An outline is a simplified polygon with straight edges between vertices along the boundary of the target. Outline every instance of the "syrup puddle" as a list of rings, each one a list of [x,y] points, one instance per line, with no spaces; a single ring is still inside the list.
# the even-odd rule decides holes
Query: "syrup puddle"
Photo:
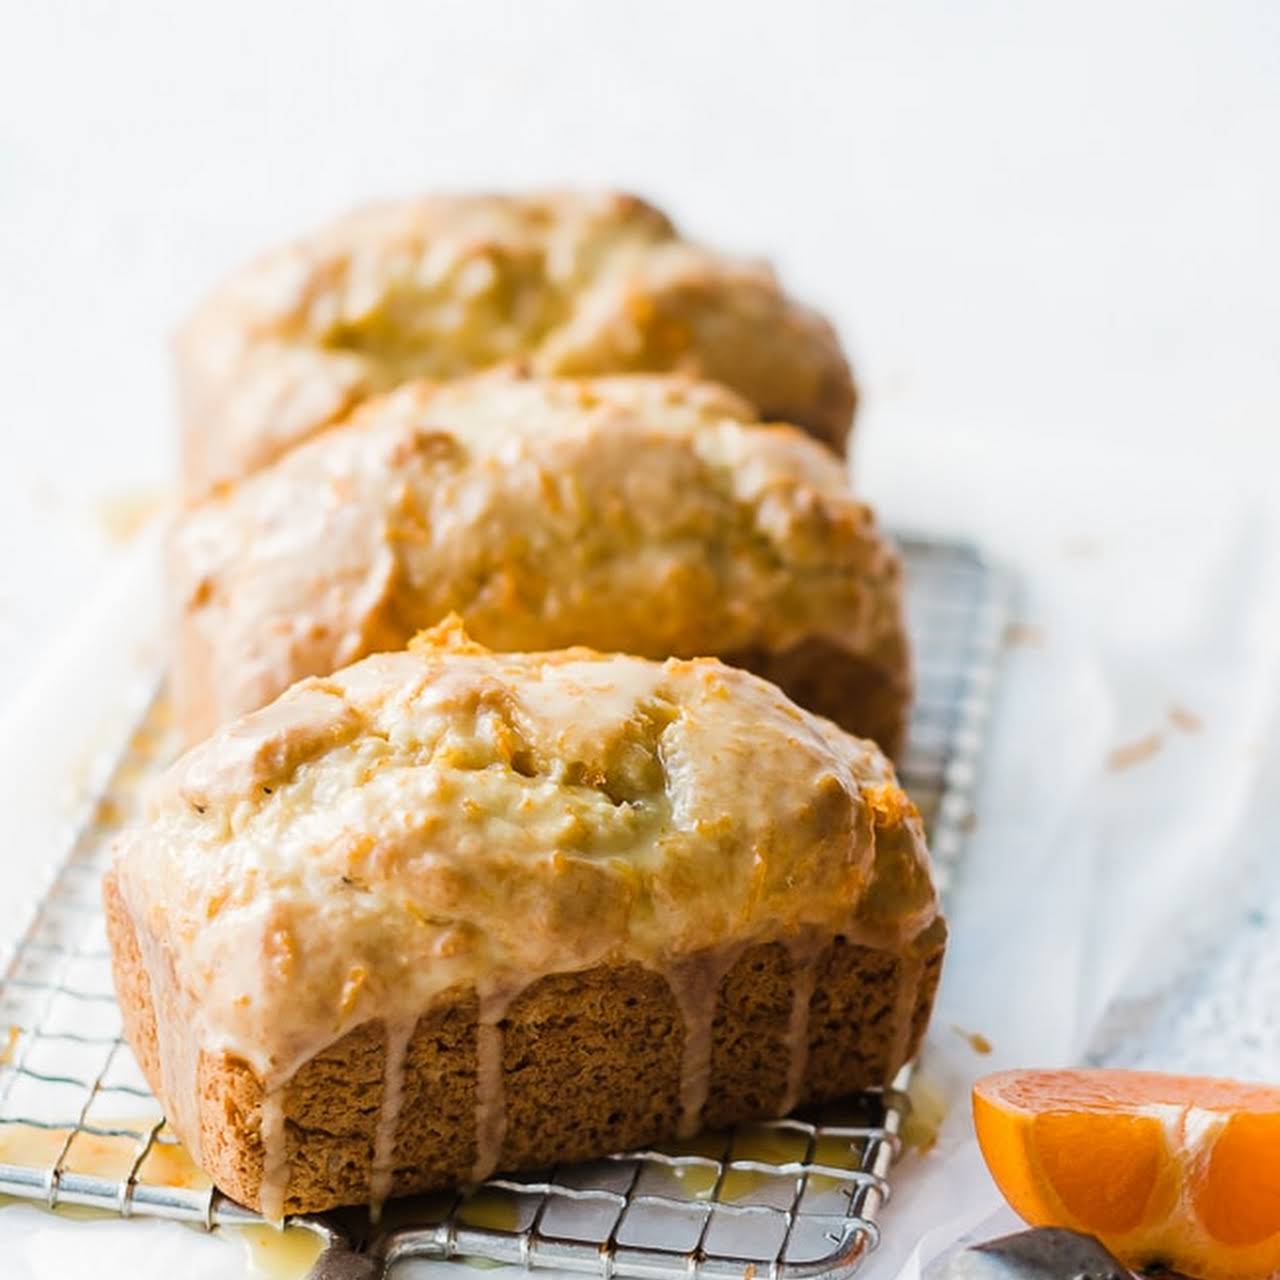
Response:
[[[918,1073],[912,1078],[908,1091],[911,1105],[902,1125],[901,1133],[904,1149],[917,1152],[922,1155],[927,1154],[937,1143],[941,1129],[947,1113],[947,1100],[942,1090]]]
[[[665,1171],[675,1179],[684,1195],[693,1200],[706,1200],[712,1195],[717,1179],[717,1171],[712,1167],[700,1164],[668,1166]],[[699,1156],[714,1160],[723,1159],[726,1143],[725,1135],[712,1132],[664,1143],[656,1149],[670,1156]]]
[[[804,1135],[794,1131],[761,1128],[742,1131],[736,1135],[728,1157],[732,1161],[749,1161],[778,1165],[801,1162],[805,1156],[807,1141]],[[794,1175],[781,1175],[752,1170],[730,1168],[721,1184],[720,1199],[727,1202],[744,1201],[783,1179],[789,1186],[794,1183]]]
[[[471,1227],[515,1233],[520,1228],[520,1207],[516,1194],[498,1189],[482,1188],[464,1202],[459,1208],[457,1215],[459,1221]]]
[[[466,1226],[514,1234],[520,1230],[523,1224],[520,1199],[516,1194],[499,1189],[481,1188],[461,1205],[456,1214],[457,1220]],[[491,1269],[505,1265],[499,1261],[472,1257],[463,1257],[455,1260],[473,1269]]]
[[[44,1169],[56,1162],[69,1136],[74,1134],[61,1167],[66,1172],[118,1181],[128,1176],[142,1138],[128,1135],[103,1135],[63,1128],[48,1129],[26,1124],[0,1124],[0,1163]],[[279,1228],[264,1225],[220,1228],[219,1232],[241,1241],[249,1274],[255,1280],[303,1280],[324,1248],[319,1235],[302,1227]],[[139,1168],[137,1182],[202,1191],[210,1188],[210,1179],[197,1167],[183,1147],[157,1137]],[[0,1203],[24,1204],[66,1219],[103,1221],[119,1218],[115,1210],[61,1203],[51,1212],[39,1201],[4,1195]],[[155,1115],[98,1121],[99,1127],[126,1129],[145,1135],[157,1119]]]
[[[282,1230],[269,1225],[219,1229],[232,1233],[242,1241],[250,1274],[256,1280],[302,1280],[312,1268],[324,1247],[324,1241],[317,1233],[301,1227],[287,1227]]]
[[[115,1180],[125,1179],[131,1169],[142,1138],[133,1134],[147,1134],[157,1117],[151,1116],[96,1122],[100,1127],[132,1130],[132,1134],[110,1135],[82,1132],[74,1133],[61,1167],[66,1172]],[[0,1162],[31,1168],[47,1168],[57,1160],[73,1130],[66,1128],[49,1129],[25,1124],[0,1124]],[[180,1145],[162,1140],[158,1137],[142,1162],[137,1175],[137,1182],[197,1190],[207,1189],[212,1183]]]
[[[813,1163],[831,1168],[857,1171],[863,1167],[868,1143],[866,1139],[836,1136],[821,1137],[815,1144]],[[827,1175],[812,1175],[809,1180],[809,1187],[816,1195],[848,1188],[853,1184]]]

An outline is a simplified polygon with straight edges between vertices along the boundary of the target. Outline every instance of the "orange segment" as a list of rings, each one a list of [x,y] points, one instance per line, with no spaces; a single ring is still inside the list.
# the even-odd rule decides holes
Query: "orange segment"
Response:
[[[993,1178],[1013,1208],[1031,1224],[1065,1226],[1093,1234],[1135,1269],[1155,1264],[1208,1280],[1253,1280],[1280,1272],[1280,1088],[1213,1079],[1140,1072],[1078,1070],[1004,1072],[981,1079],[973,1090],[974,1119],[979,1143]]]
[[[1211,1235],[1227,1244],[1239,1246],[1256,1245],[1274,1232],[1280,1220],[1280,1115],[1243,1113],[1230,1117],[1214,1145],[1206,1177],[1196,1196],[1196,1209]]]
[[[1121,1232],[1130,1230],[1141,1221],[1154,1191],[1162,1162],[1164,1143],[1160,1122],[1149,1117],[1051,1112],[1034,1116],[1032,1139],[1043,1172],[1070,1216],[1093,1225],[1096,1231]]]

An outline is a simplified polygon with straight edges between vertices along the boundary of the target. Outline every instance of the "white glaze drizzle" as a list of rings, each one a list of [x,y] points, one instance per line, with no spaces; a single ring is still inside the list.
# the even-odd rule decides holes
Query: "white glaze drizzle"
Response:
[[[385,1028],[384,1080],[377,1124],[375,1131],[369,1195],[370,1218],[377,1223],[384,1202],[390,1194],[395,1168],[395,1146],[402,1106],[407,1054],[416,1025],[416,1019],[391,1021]]]
[[[286,1087],[282,1085],[263,1093],[260,1115],[260,1133],[263,1152],[263,1165],[259,1196],[259,1208],[264,1218],[273,1223],[283,1223],[284,1208],[291,1170],[288,1150],[284,1092]]]
[[[710,1084],[713,1041],[713,1026],[718,1004],[721,983],[746,949],[746,943],[725,945],[672,963],[664,972],[683,1019],[684,1031],[679,1087],[680,1116],[677,1132],[679,1137],[690,1137],[699,1131]]]
[[[198,1120],[199,1092],[198,1071],[200,1048],[197,1038],[188,1033],[193,1017],[187,1001],[181,1000],[172,962],[130,898],[127,878],[117,877],[115,884],[126,913],[133,926],[134,939],[140,955],[152,1003],[161,1092],[168,1102],[167,1120],[170,1128],[180,1137],[194,1162],[201,1163],[201,1132]]]
[[[810,1007],[815,988],[819,961],[831,941],[830,937],[815,930],[808,930],[789,938],[785,943],[790,957],[792,1001],[785,1038],[788,1067],[786,1084],[778,1115],[786,1115],[796,1107],[800,1100],[809,1056],[809,1033]]]
[[[507,1128],[502,1058],[503,1041],[501,1024],[511,1004],[524,988],[522,984],[486,987],[479,990],[479,1011],[477,1020],[476,1049],[475,1155],[471,1176],[473,1182],[482,1182],[496,1170],[500,1161]]]

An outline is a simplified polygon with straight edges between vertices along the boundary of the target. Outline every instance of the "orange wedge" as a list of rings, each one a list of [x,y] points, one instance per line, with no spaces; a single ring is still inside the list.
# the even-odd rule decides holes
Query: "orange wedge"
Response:
[[[1162,1267],[1209,1280],[1268,1277],[1280,1271],[1280,1088],[1209,1078],[1107,1070],[1021,1070],[988,1075],[973,1087],[973,1108],[978,1141],[993,1178],[1013,1209],[1031,1224],[1069,1227],[1098,1237],[1119,1259],[1135,1269]]]

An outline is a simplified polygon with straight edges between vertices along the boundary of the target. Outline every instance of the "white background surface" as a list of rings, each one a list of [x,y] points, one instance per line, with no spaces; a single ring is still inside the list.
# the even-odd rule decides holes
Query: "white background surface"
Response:
[[[984,1217],[995,1202],[964,1130],[964,1080],[995,1065],[1078,1060],[1087,1053],[1279,1078],[1274,931],[1280,558],[1275,508],[1280,445],[1280,9],[1267,3],[646,3],[531,0],[333,4],[10,3],[0,44],[0,657],[14,698],[122,551],[105,532],[123,499],[164,485],[173,457],[165,343],[171,325],[214,278],[251,252],[358,200],[433,187],[623,184],[664,202],[691,233],[775,259],[792,289],[826,307],[840,323],[866,391],[853,460],[856,481],[889,521],[976,535],[1025,573],[1024,642],[1015,647],[970,862],[952,910],[954,939],[929,1069],[953,1104],[939,1151],[905,1164],[877,1272],[892,1275],[929,1224],[934,1245]],[[92,1247],[98,1274],[158,1275],[192,1247],[181,1229],[125,1223],[30,1232],[28,1210],[0,1209],[0,1254],[23,1274],[65,1276],[75,1253]],[[1108,769],[1109,752],[1156,732],[1161,749],[1128,769]],[[978,1062],[951,1024],[988,1034],[997,1053]],[[209,1275],[239,1267],[239,1254],[203,1241]],[[1169,720],[1170,707],[1191,709],[1204,727],[1189,733]]]

